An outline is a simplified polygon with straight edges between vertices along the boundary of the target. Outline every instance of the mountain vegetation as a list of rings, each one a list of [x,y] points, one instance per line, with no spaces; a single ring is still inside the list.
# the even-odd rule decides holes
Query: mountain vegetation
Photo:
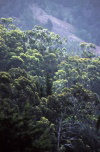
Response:
[[[46,26],[47,28],[52,29],[52,24],[54,22],[49,20],[46,24],[45,21],[41,23],[38,18],[39,17],[35,18],[34,16],[35,12],[34,9],[32,14],[32,9],[31,9],[34,4],[36,4],[39,8],[36,9],[42,8],[41,9],[41,10],[54,17],[72,25],[76,28],[76,30],[74,34],[80,38],[84,40],[83,41],[95,43],[96,45],[100,46],[100,34],[99,30],[100,24],[99,20],[100,18],[100,12],[99,14],[100,8],[100,1],[98,0],[52,0],[54,1],[48,0],[0,0],[0,17],[15,17],[17,20],[17,24],[19,24],[20,28],[29,29],[30,27],[30,30],[33,26],[34,25],[38,24],[39,25]],[[56,31],[59,32],[59,29]]]
[[[0,21],[0,152],[8,152],[6,151],[14,152],[82,152],[99,152],[100,148],[100,143],[99,120],[97,125],[98,127],[96,132],[96,124],[100,111],[100,58],[91,53],[91,48],[95,48],[95,45],[88,43],[81,43],[80,45],[82,52],[81,56],[73,56],[69,54],[64,46],[67,45],[67,41],[63,38],[56,34],[40,26],[36,26],[31,30],[22,30],[14,25],[12,18],[1,18]]]

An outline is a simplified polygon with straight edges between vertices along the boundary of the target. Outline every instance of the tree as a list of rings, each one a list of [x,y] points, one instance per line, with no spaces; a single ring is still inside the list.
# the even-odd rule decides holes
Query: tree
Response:
[[[8,65],[9,70],[11,68],[15,68],[22,67],[24,61],[19,57],[17,56],[12,56]]]
[[[49,73],[47,73],[46,80],[46,92],[47,96],[52,94],[52,81]]]
[[[96,48],[97,47],[93,44],[91,43],[89,43],[84,42],[80,44],[80,46],[82,49],[83,50],[82,57],[87,58],[91,58],[95,57],[95,54],[93,52]]]
[[[48,112],[47,116],[48,114],[48,119],[56,125],[57,142],[57,149],[59,150],[61,143],[61,138],[62,128],[63,122],[67,116],[68,114],[69,116],[70,111],[68,107],[70,105],[71,107],[70,102],[70,94],[61,94],[57,96],[53,95],[48,97],[47,108],[48,108]]]
[[[13,23],[13,18],[0,18],[0,20],[1,24],[2,24],[7,28],[9,28],[9,25]]]
[[[99,130],[100,126],[100,116],[99,115],[96,125],[97,132]]]
[[[9,98],[10,97],[12,93],[11,84],[10,85],[11,81],[11,75],[10,77],[9,73],[5,72],[0,72],[0,97],[1,99],[5,98]]]
[[[47,118],[43,117],[38,121],[37,120],[35,127],[34,126],[33,137],[34,138],[33,149],[35,151],[51,151],[55,149],[55,141],[56,143],[55,130],[54,125],[49,122]]]

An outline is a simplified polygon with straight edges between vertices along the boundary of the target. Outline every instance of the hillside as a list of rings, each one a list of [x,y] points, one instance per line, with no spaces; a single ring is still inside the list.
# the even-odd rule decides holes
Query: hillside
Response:
[[[58,34],[63,37],[67,38],[68,41],[71,48],[72,50],[72,44],[69,43],[73,42],[76,42],[76,46],[80,44],[79,43],[84,42],[84,40],[83,40],[76,35],[76,33],[77,29],[72,25],[55,17],[51,15],[49,15],[35,4],[34,4],[29,8],[31,9],[33,14],[33,18],[39,22],[39,25],[41,25],[47,28],[48,28],[55,33]],[[100,54],[100,47],[98,46],[96,46],[96,53],[99,54]],[[74,49],[75,51],[75,48]]]
[[[92,42],[96,44],[99,45],[99,34],[98,36],[96,35],[100,33],[98,31],[97,33],[93,30],[97,30],[98,28],[98,20],[95,21],[97,22],[90,21],[90,23],[88,23],[88,20],[94,20],[95,16],[93,14],[93,10],[95,14],[98,9],[96,10],[94,10],[93,5],[92,3],[88,3],[86,6],[85,1],[82,9],[82,5],[83,4],[79,5],[81,3],[77,2],[68,2],[64,3],[64,0],[62,4],[61,4],[60,0],[59,1],[57,4],[56,1],[52,2],[48,0],[47,2],[44,0],[43,2],[32,0],[34,1],[30,0],[29,2],[26,0],[25,1],[21,0],[16,1],[12,0],[11,1],[7,0],[5,1],[1,1],[1,3],[0,8],[1,6],[0,12],[0,16],[3,17],[15,17],[17,20],[17,24],[24,29],[32,29],[33,26],[37,24],[37,25],[41,25],[58,34],[61,36],[66,37],[68,40],[69,44],[69,48],[73,49],[76,53],[76,49],[79,50],[79,43],[82,42],[86,41],[87,42]],[[98,46],[97,46],[95,51],[96,51],[97,54],[100,54],[100,47]],[[75,46],[75,41],[76,43],[76,47],[74,47],[71,45],[71,41],[72,42],[73,42]],[[96,26],[94,28],[89,25],[92,23],[92,26]],[[72,5],[75,4],[75,7]],[[87,27],[90,27],[88,30]],[[87,8],[89,8],[88,10],[87,12]],[[78,11],[79,9],[79,13],[78,15]],[[83,19],[83,21],[80,20]],[[78,26],[79,24],[80,26],[80,27]],[[55,11],[56,8],[56,13]],[[77,9],[77,13],[76,11]],[[80,13],[80,17],[79,15]],[[75,19],[76,17],[76,21]],[[90,35],[91,33],[91,37]]]
[[[46,0],[2,0],[0,3],[0,75],[0,152],[100,152],[100,55],[100,50],[98,18],[100,14],[96,17],[99,7],[99,2],[95,0],[95,2],[91,0],[52,0],[54,1]],[[93,9],[94,11],[94,17],[93,14]]]
[[[99,152],[100,148],[100,134],[99,130],[100,126],[99,120],[100,121],[99,115],[100,115],[100,68],[100,57],[97,57],[89,51],[89,49],[94,48],[94,44],[82,43],[81,46],[82,57],[73,55],[71,57],[71,53],[67,54],[66,48],[63,48],[63,44],[69,45],[60,36],[50,31],[39,26],[35,26],[32,30],[26,30],[24,31],[12,24],[12,18],[2,18],[0,26],[0,151],[3,152],[9,151],[14,152],[64,152],[68,151],[73,152]],[[88,51],[83,50],[88,48]]]

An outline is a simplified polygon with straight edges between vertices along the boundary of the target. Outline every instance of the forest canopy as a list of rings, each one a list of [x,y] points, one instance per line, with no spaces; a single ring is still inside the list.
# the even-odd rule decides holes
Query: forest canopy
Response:
[[[100,112],[100,57],[92,53],[91,49],[95,49],[95,45],[91,43],[84,43],[86,42],[80,44],[82,54],[78,55],[71,55],[67,50],[65,46],[67,46],[67,41],[63,38],[56,34],[40,26],[34,26],[32,30],[23,30],[13,24],[13,18],[1,18],[0,21],[0,151],[4,152],[8,151],[13,152],[57,152],[99,152],[100,148],[100,131],[96,132],[96,123]]]
[[[45,27],[49,29],[50,31],[52,28],[52,22],[50,19],[52,18],[49,18],[48,22],[45,25],[45,19],[43,19],[43,23],[39,21],[39,15],[38,17],[37,15],[35,19],[35,13],[34,7],[32,10],[31,7],[35,5],[35,7],[38,6],[36,12],[41,13],[46,12],[48,16],[49,15],[56,19],[60,19],[60,20],[70,24],[70,26],[74,26],[76,29],[75,33],[74,34],[78,37],[87,42],[91,42],[96,44],[96,45],[100,46],[100,34],[99,30],[100,24],[99,19],[100,21],[100,1],[98,0],[52,0],[54,1],[48,0],[0,0],[0,17],[15,17],[17,20],[17,24],[19,24],[20,28],[27,29],[32,29],[33,25],[40,25]],[[60,28],[56,31],[59,32]],[[33,13],[32,11],[33,9]]]

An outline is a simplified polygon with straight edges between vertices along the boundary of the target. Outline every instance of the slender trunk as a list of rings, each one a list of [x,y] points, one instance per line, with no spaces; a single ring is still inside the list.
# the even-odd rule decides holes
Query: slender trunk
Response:
[[[57,144],[57,149],[59,152],[60,142],[61,133],[62,121],[62,117],[59,121],[59,123],[58,133]]]

